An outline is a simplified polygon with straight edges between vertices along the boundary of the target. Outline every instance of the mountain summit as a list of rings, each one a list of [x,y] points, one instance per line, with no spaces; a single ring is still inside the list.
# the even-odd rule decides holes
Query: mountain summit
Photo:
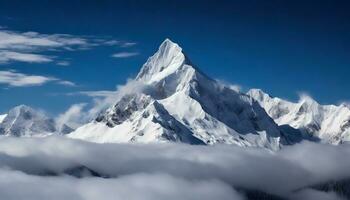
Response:
[[[186,58],[182,51],[182,48],[175,43],[168,39],[165,39],[155,54],[147,60],[147,61],[143,66],[136,78],[138,80],[150,83],[160,80],[170,74],[175,72],[179,68],[185,64],[186,64]]]
[[[20,136],[33,136],[46,135],[55,132],[56,130],[53,120],[47,117],[42,113],[35,110],[25,105],[19,105],[10,110],[5,116],[0,124],[0,135],[15,136],[19,137]]]
[[[157,52],[146,61],[135,80],[147,86],[151,91],[128,94],[124,96],[111,107],[97,117],[94,121],[79,128],[68,136],[98,142],[140,142],[144,143],[155,142],[181,142],[193,144],[215,144],[219,143],[232,144],[240,146],[257,146],[272,149],[278,149],[281,145],[291,143],[290,139],[280,131],[278,126],[255,100],[247,95],[234,91],[210,78],[194,67],[179,45],[167,39],[160,45]]]
[[[24,105],[20,105],[13,108],[6,114],[0,116],[0,135],[20,137],[43,136],[54,134],[66,134],[72,131],[72,129],[64,124],[65,130],[57,130],[57,126],[54,120],[48,117],[42,112],[36,110],[28,106]]]

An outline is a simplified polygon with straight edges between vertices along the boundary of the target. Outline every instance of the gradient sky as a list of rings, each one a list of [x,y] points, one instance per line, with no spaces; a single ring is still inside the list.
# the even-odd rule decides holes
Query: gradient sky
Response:
[[[196,1],[192,0],[162,1],[105,1],[101,0],[91,1],[31,1],[1,0],[0,8],[0,114],[16,105],[24,104],[43,109],[54,115],[64,111],[72,104],[91,101],[91,98],[81,95],[67,95],[81,91],[115,90],[116,85],[125,83],[126,79],[135,76],[146,59],[153,54],[164,39],[169,38],[180,45],[192,61],[204,72],[213,78],[240,85],[245,90],[252,88],[260,88],[272,95],[297,101],[299,92],[306,92],[322,104],[335,104],[350,100],[350,1],[277,1],[228,0]],[[9,41],[4,34],[12,38],[25,37],[20,43],[5,43]],[[34,85],[28,83],[34,74],[38,78],[47,78]],[[40,44],[35,43],[36,39],[45,40]],[[85,42],[75,44],[79,39]]]

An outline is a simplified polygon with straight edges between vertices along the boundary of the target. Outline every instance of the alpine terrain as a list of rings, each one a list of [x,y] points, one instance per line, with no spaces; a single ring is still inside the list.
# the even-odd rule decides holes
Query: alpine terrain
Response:
[[[321,105],[310,97],[305,95],[300,98],[299,102],[295,103],[281,99],[276,97],[272,97],[259,89],[252,89],[246,94],[257,100],[275,122],[281,126],[288,125],[300,131],[305,135],[310,135],[320,139],[324,142],[333,144],[337,144],[349,141],[350,139],[350,109],[345,103],[338,106],[332,105]]]
[[[183,52],[181,47],[167,38],[160,46],[158,50],[142,67],[135,80],[144,86],[144,91],[125,95],[116,103],[97,117],[94,121],[82,126],[67,136],[101,143],[110,142],[139,142],[143,143],[156,142],[182,142],[192,144],[214,144],[221,143],[242,146],[252,146],[263,147],[276,150],[285,144],[289,144],[294,141],[286,134],[280,131],[279,126],[274,122],[257,101],[248,95],[235,91],[226,87],[202,73],[189,59]]]
[[[53,134],[63,134],[72,131],[68,126],[64,125],[63,124],[64,128],[58,129],[54,120],[48,117],[44,113],[37,111],[30,107],[25,105],[19,105],[10,110],[7,115],[0,115],[0,135],[21,137],[24,136],[28,137],[33,136],[45,136]]]

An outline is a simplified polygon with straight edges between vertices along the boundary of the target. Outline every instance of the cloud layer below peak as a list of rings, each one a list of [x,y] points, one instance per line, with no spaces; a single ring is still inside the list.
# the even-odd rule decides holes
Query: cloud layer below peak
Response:
[[[349,145],[336,146],[306,142],[285,148],[277,153],[254,148],[242,148],[228,145],[206,146],[193,146],[181,144],[98,144],[69,139],[62,137],[34,138],[11,138],[5,137],[0,139],[0,199],[20,199],[24,197],[28,199],[136,199],[181,199],[190,200],[229,199],[240,200],[245,199],[246,191],[259,191],[291,200],[298,199],[343,199],[334,192],[325,192],[309,186],[345,179],[349,177],[350,162],[346,160],[350,153]],[[94,171],[94,176],[86,170]]]

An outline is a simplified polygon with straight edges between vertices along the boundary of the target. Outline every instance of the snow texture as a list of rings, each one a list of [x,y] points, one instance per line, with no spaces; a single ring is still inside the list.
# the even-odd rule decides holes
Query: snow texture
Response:
[[[298,103],[292,102],[275,97],[272,97],[259,89],[251,89],[247,94],[259,102],[261,106],[265,109],[269,116],[275,120],[275,122],[281,126],[288,125],[298,130],[307,135],[311,135],[320,139],[324,142],[334,144],[338,144],[350,141],[350,108],[344,104],[338,106],[332,105],[321,105],[309,96],[302,95]]]

